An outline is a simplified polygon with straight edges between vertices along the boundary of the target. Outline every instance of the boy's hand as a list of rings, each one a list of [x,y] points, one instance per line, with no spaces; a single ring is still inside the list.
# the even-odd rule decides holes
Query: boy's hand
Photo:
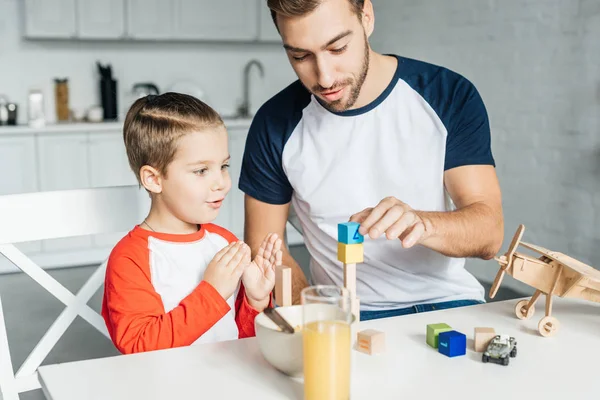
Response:
[[[240,241],[231,243],[218,252],[209,264],[204,274],[204,280],[213,286],[225,300],[232,296],[237,288],[241,277],[247,267],[250,263],[251,255],[250,248],[244,243]]]
[[[281,248],[282,242],[275,233],[271,233],[265,238],[260,247],[255,258],[246,269],[242,277],[242,281],[246,291],[246,296],[250,305],[261,312],[269,303],[271,293],[275,284],[275,266],[282,264],[282,253]]]

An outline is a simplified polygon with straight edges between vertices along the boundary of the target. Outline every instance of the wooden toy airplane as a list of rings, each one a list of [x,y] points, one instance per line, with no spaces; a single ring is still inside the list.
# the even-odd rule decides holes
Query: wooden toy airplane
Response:
[[[536,291],[531,299],[518,302],[515,309],[516,316],[520,319],[528,319],[533,316],[535,310],[534,305],[541,294],[546,295],[546,302],[545,317],[541,319],[538,325],[538,330],[543,337],[552,336],[559,328],[558,320],[551,316],[553,295],[565,298],[579,298],[595,302],[600,302],[600,271],[564,254],[546,249],[542,247],[526,243],[521,241],[525,229],[524,225],[520,225],[517,230],[507,251],[504,255],[495,258],[501,266],[490,290],[490,298],[494,298],[500,285],[505,273],[533,287]],[[539,258],[532,257],[515,251],[519,245],[540,254]]]

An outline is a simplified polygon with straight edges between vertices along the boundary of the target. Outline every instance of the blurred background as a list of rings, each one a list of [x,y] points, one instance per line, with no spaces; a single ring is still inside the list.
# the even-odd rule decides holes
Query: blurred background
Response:
[[[296,79],[283,50],[264,0],[0,0],[0,195],[28,192],[135,184],[135,178],[128,168],[121,137],[123,115],[134,100],[146,94],[176,91],[191,94],[211,104],[224,118],[230,134],[233,180],[237,182],[245,138],[253,113],[270,97]],[[519,223],[527,226],[523,240],[562,252],[598,268],[600,262],[600,0],[374,0],[375,31],[369,42],[375,51],[416,58],[453,69],[471,80],[481,93],[488,110],[492,131],[492,148],[503,193],[505,224],[504,252]],[[18,366],[64,307],[5,259],[0,259],[0,286],[14,365]],[[71,290],[76,292],[98,264],[105,259],[119,234],[26,243],[18,247]],[[110,342],[78,318],[44,363],[52,363],[117,354]],[[235,187],[217,222],[243,237],[243,195]],[[499,267],[495,261],[468,260],[467,267],[488,289]],[[507,276],[495,301],[532,294],[531,289]],[[293,254],[306,270],[309,258],[300,234],[289,225],[288,238]],[[22,399],[44,398],[39,390],[21,395]],[[89,303],[99,311],[101,291]]]

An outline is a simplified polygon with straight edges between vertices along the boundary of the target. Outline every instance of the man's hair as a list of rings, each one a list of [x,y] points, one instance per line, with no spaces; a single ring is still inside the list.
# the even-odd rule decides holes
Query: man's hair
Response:
[[[267,5],[271,11],[272,18],[277,28],[277,23],[276,18],[277,14],[287,17],[303,16],[315,10],[324,0],[267,0]],[[362,18],[362,14],[365,0],[348,0],[350,7],[359,18]]]
[[[194,97],[184,94],[168,92],[161,95],[150,95],[136,100],[129,110],[124,123],[123,138],[130,166],[141,185],[140,172],[141,166],[148,165],[154,167],[165,176],[167,168],[174,158],[177,148],[177,140],[186,134],[212,127],[224,126],[222,119],[216,111],[206,104]]]

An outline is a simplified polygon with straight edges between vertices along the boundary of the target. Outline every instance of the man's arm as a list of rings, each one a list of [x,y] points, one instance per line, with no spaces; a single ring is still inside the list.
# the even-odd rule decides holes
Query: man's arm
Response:
[[[268,233],[272,232],[278,234],[280,238],[284,238],[290,203],[281,205],[271,204],[260,201],[248,195],[245,195],[245,219],[244,240],[250,246],[252,253],[252,258],[254,258],[262,242]],[[282,265],[288,266],[292,268],[292,298],[293,304],[300,304],[300,291],[308,285],[307,280],[302,270],[298,264],[290,254],[287,245],[282,247]]]
[[[454,168],[445,172],[445,187],[458,210],[450,212],[416,212],[422,218],[427,236],[420,243],[425,246],[451,257],[476,257],[484,259],[492,259],[498,252],[503,242],[504,230],[501,193],[494,166],[473,165]]]
[[[389,239],[399,238],[406,249],[419,244],[451,257],[474,257],[490,259],[496,255],[502,244],[504,234],[501,193],[494,167],[489,165],[467,165],[445,171],[445,186],[457,209],[449,212],[431,212],[414,210],[408,205],[397,199],[390,197],[383,200],[374,208],[368,208],[352,216],[349,220],[361,223],[359,230],[361,234],[376,238],[383,234]]]

